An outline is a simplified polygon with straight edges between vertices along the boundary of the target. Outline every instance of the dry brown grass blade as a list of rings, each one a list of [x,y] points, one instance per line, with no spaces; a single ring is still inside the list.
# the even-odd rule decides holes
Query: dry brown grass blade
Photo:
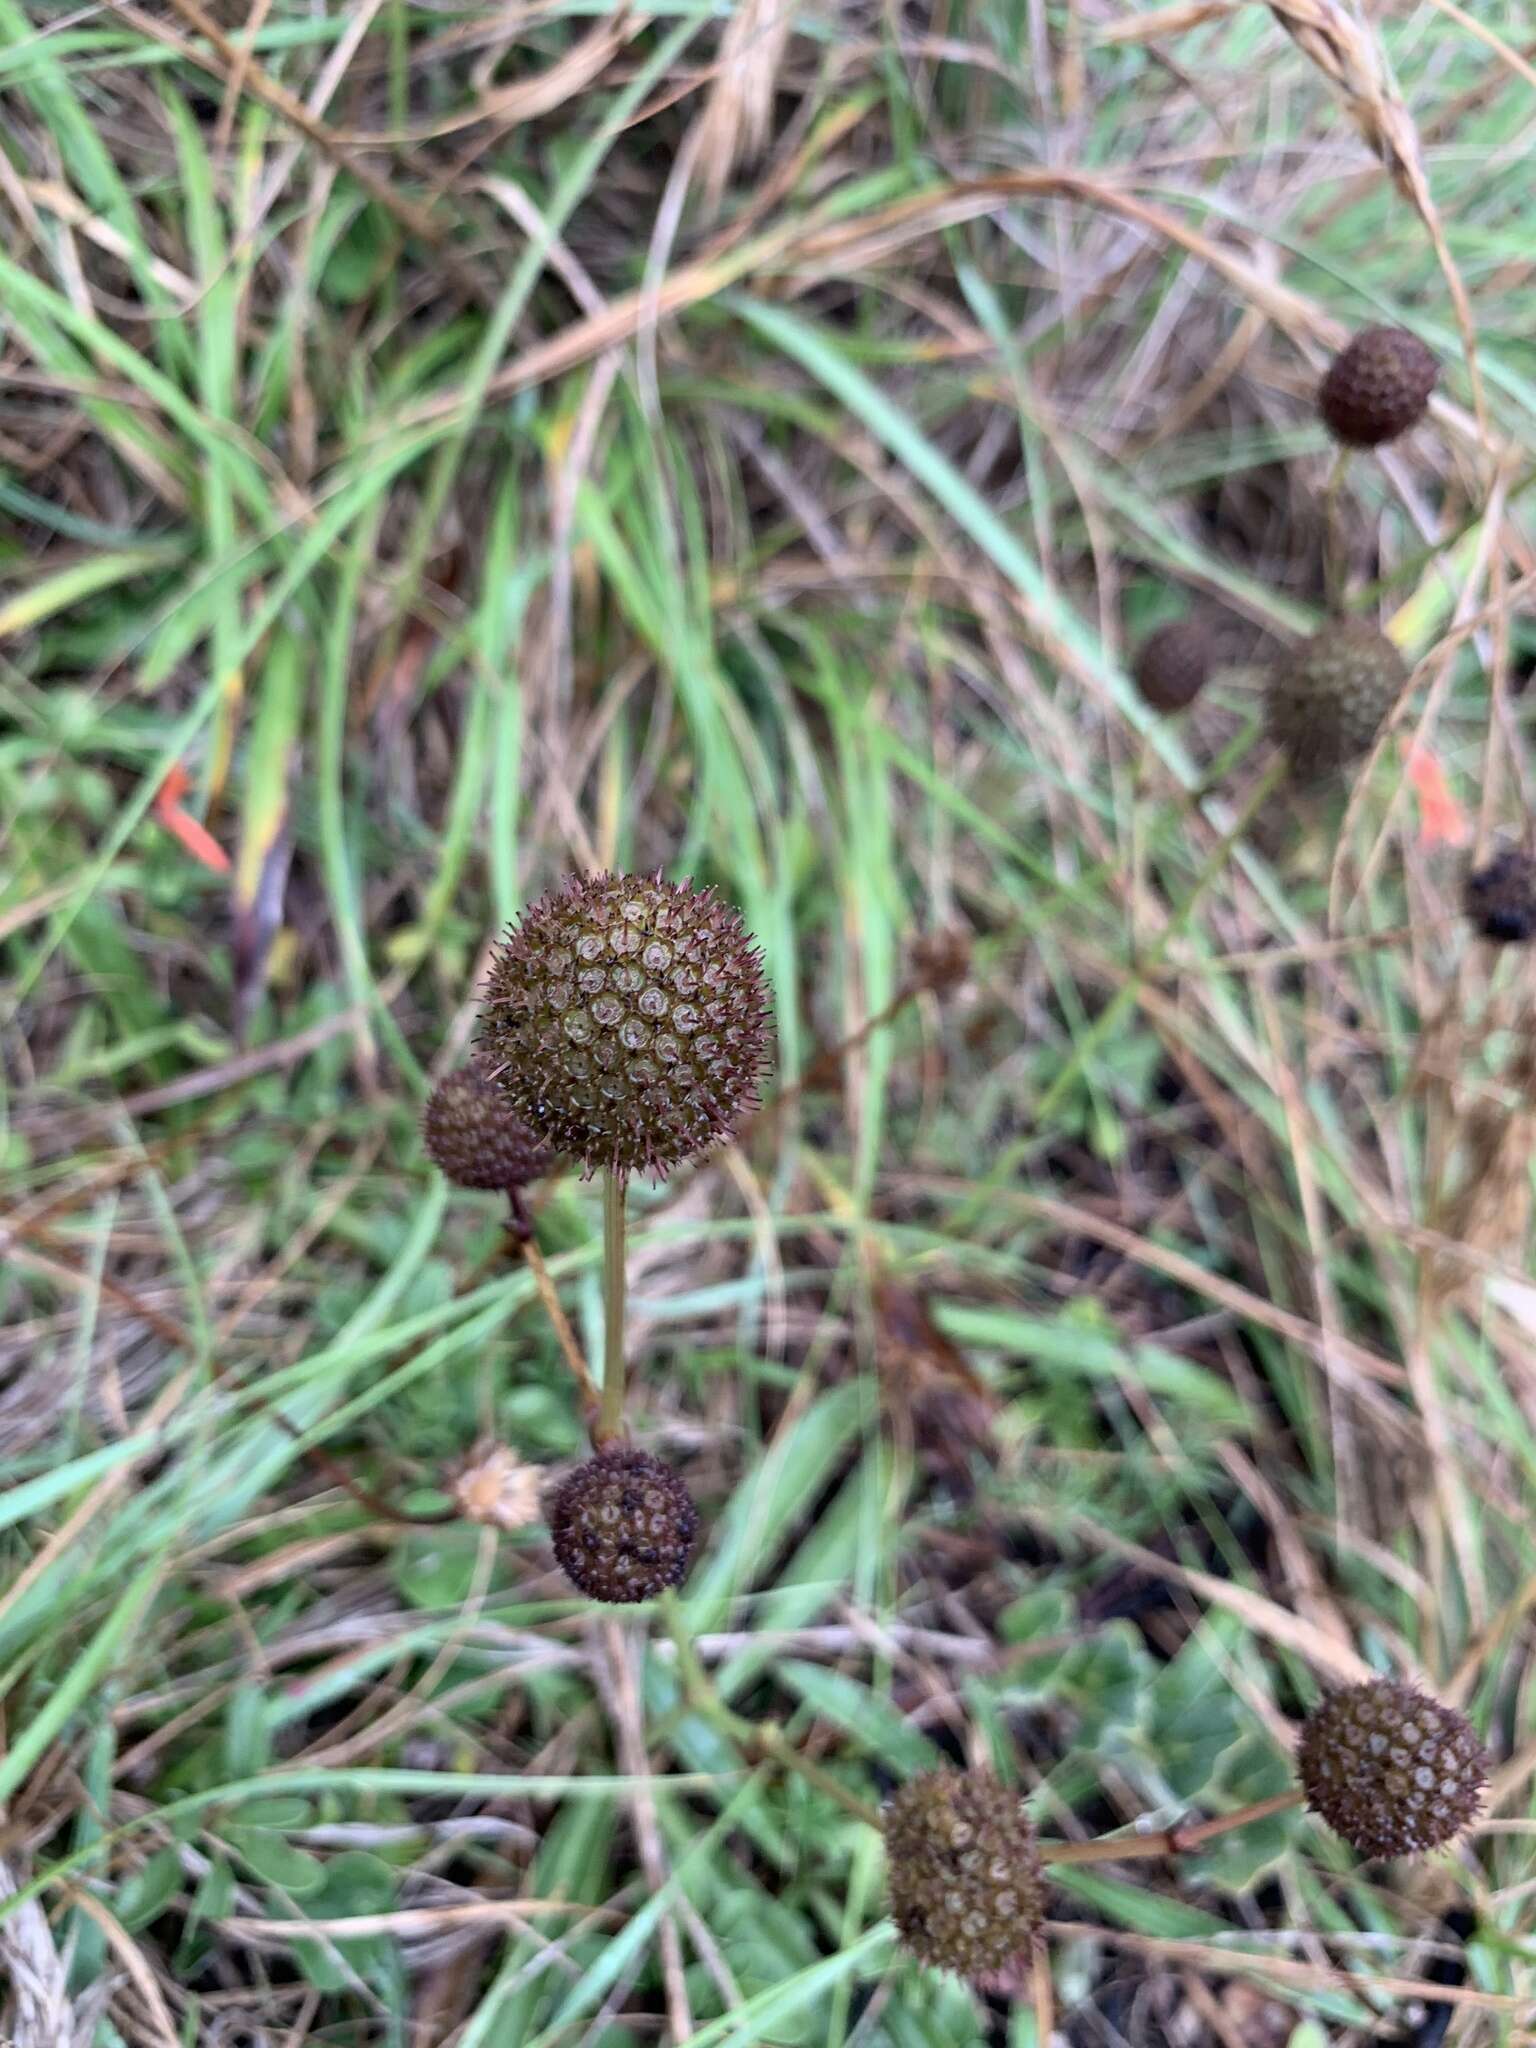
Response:
[[[335,141],[348,147],[369,149],[406,147],[451,135],[488,121],[503,130],[554,111],[593,85],[617,52],[640,32],[644,20],[620,10],[545,70],[488,93],[474,105],[434,120],[396,131],[332,130]]]
[[[231,76],[241,75],[243,89],[268,106],[333,163],[346,171],[410,237],[429,248],[456,284],[477,302],[489,301],[490,290],[449,244],[447,231],[438,220],[399,191],[389,179],[360,157],[325,123],[315,118],[305,105],[235,44],[196,0],[170,0],[171,5],[217,55],[209,54],[129,0],[117,0],[118,12],[135,27],[227,86]]]
[[[1242,1972],[1315,1989],[1371,1990],[1384,1996],[1452,2005],[1485,2012],[1530,2017],[1532,2003],[1526,1999],[1483,1992],[1466,1986],[1437,1984],[1423,1979],[1370,1974],[1367,1978],[1346,1970],[1304,1963],[1289,1957],[1228,1949],[1182,1939],[1172,1942],[1113,1928],[1075,1923],[1049,1922],[1043,1931],[1059,1939],[1092,1939],[1161,1959],[1170,1959],[1220,1973]],[[1511,2038],[1527,2042],[1535,2038],[1526,2031]]]
[[[1366,143],[1387,170],[1399,192],[1415,207],[1426,228],[1455,307],[1480,435],[1487,442],[1490,428],[1478,360],[1476,327],[1467,293],[1449,248],[1429,184],[1418,133],[1407,108],[1388,77],[1379,46],[1365,28],[1335,0],[1268,0],[1271,14],[1312,63],[1335,87]]]
[[[1226,16],[1236,11],[1238,0],[1181,0],[1181,4],[1172,5],[1147,14],[1139,14],[1100,26],[1092,38],[1098,46],[1120,47],[1140,45],[1183,33],[1210,20]]]
[[[743,0],[730,17],[722,37],[716,74],[699,123],[698,158],[706,204],[715,209],[736,166],[754,161],[768,138],[778,74],[791,29],[796,0]]]
[[[0,1923],[0,1987],[9,1991],[14,2048],[70,2048],[77,2038],[76,2018],[69,1996],[64,1964],[57,1951],[41,1900],[31,1898],[11,1909]],[[10,1901],[21,1887],[4,1861],[0,1861],[0,1902]]]

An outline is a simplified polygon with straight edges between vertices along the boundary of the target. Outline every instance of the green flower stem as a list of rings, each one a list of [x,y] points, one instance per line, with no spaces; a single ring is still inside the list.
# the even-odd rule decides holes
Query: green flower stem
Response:
[[[878,1810],[799,1750],[776,1722],[754,1723],[735,1713],[721,1699],[695,1648],[675,1592],[667,1591],[660,1602],[665,1623],[677,1653],[677,1669],[685,1699],[723,1735],[749,1755],[769,1759],[799,1776],[856,1818],[879,1831],[882,1825]]]
[[[609,1168],[604,1178],[604,1266],[605,1346],[600,1418],[593,1442],[599,1448],[622,1438],[625,1389],[625,1215],[627,1184],[625,1177]]]

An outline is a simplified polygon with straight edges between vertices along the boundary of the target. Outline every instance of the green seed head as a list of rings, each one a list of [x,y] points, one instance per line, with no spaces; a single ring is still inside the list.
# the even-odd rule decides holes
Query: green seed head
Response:
[[[550,1144],[594,1170],[661,1175],[729,1138],[752,1105],[766,1060],[768,1006],[760,957],[735,911],[689,883],[604,874],[581,878],[539,900],[505,936],[487,980],[480,1040],[482,1061],[514,1110]]]
[[[1265,705],[1266,724],[1272,741],[1283,751],[1297,780],[1305,782],[1327,781],[1368,751],[1407,681],[1409,673],[1395,644],[1365,620],[1335,619],[1278,662],[1272,670]]]

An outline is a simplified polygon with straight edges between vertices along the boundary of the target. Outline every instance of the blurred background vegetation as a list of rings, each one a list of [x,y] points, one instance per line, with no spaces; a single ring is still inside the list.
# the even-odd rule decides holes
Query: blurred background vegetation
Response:
[[[0,1258],[0,2021],[16,2043],[767,2048],[1099,2048],[1532,2041],[1536,1294],[1529,1277],[1532,972],[1471,942],[1458,921],[1459,832],[1524,831],[1536,392],[1529,215],[1536,24],[1523,0],[1182,0],[647,0],[352,0],[0,0]],[[714,882],[761,939],[776,996],[778,1110],[740,1151],[633,1200],[631,1340],[646,1442],[687,1474],[708,1528],[682,1608],[718,1690],[872,1796],[936,1758],[995,1762],[1055,1834],[1235,1805],[1284,1785],[1290,1726],[1330,1678],[1403,1668],[1473,1714],[1499,1758],[1489,1819],[1464,1847],[1393,1884],[1296,1816],[1223,1840],[1197,1859],[1061,1872],[1048,1999],[986,2000],[892,1958],[876,1838],[812,1790],[745,1756],[683,1697],[667,1632],[572,1600],[535,1522],[508,1535],[450,1514],[456,1476],[487,1443],[556,1473],[581,1449],[571,1386],[491,1197],[448,1195],[419,1149],[423,1092],[467,1051],[489,939],[551,881],[606,862]],[[1407,718],[1341,810],[1247,801],[1265,768],[1256,676],[1322,610],[1328,453],[1311,398],[1331,350],[1367,319],[1409,325],[1446,364],[1431,421],[1345,481],[1339,530],[1349,598],[1422,664]],[[1228,667],[1186,720],[1153,721],[1127,682],[1127,650],[1191,604],[1214,617]],[[569,1179],[542,1191],[539,1235],[586,1340],[600,1331],[596,1195]],[[868,1035],[926,937],[967,934],[965,971]],[[1423,806],[1399,744],[1413,736],[1451,795]]]

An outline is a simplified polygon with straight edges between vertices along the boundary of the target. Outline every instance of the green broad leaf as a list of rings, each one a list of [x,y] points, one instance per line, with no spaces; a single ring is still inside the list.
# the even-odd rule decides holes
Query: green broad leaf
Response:
[[[132,1934],[145,1928],[160,1915],[181,1890],[184,1880],[180,1854],[175,1848],[168,1847],[155,1852],[129,1880],[119,1887],[114,1900],[114,1911],[123,1928]]]
[[[274,1830],[242,1827],[226,1827],[224,1839],[256,1877],[294,1899],[307,1897],[318,1891],[325,1881],[325,1866],[320,1859],[306,1851],[295,1847]]]
[[[906,1774],[933,1768],[940,1756],[930,1739],[908,1724],[891,1702],[842,1672],[790,1658],[776,1666],[777,1674],[817,1715],[835,1724],[857,1740],[867,1752]]]

